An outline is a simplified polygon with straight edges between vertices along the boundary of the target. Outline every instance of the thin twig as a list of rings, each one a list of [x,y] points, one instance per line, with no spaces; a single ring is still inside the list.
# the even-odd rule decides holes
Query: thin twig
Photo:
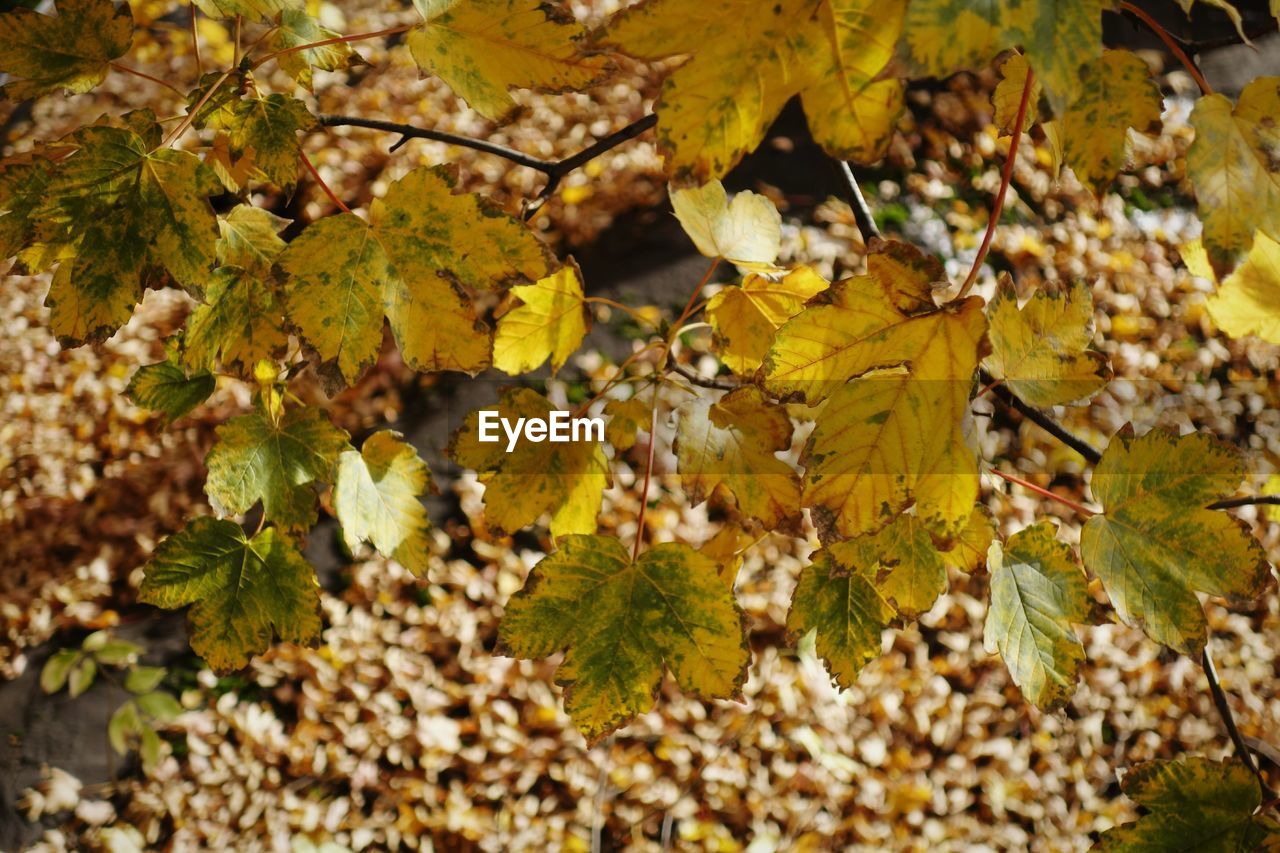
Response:
[[[989,387],[992,395],[1003,403],[1017,411],[1086,459],[1091,464],[1096,465],[1102,460],[1102,453],[1058,424],[1053,418],[1026,403],[1010,391],[1007,386],[999,383],[985,370],[979,370],[980,380]]]
[[[694,385],[717,390],[732,391],[739,387],[738,384],[712,378],[703,377],[690,368],[675,361],[671,361],[668,365],[669,369],[676,373]]]
[[[607,306],[614,309],[619,310],[630,316],[636,322],[653,328],[657,327],[655,323],[635,309],[620,302],[606,297],[592,296],[586,296],[583,301],[589,304],[598,304]]]
[[[198,33],[198,9],[193,2],[191,6],[190,25],[193,47],[193,51],[197,67],[197,79],[203,77],[203,65]]]
[[[653,390],[653,400],[651,408],[651,416],[644,483],[640,497],[640,506],[637,518],[637,526],[632,557],[633,562],[638,559],[644,535],[648,498],[651,482],[655,455],[657,419],[661,385],[655,382]]]
[[[1121,10],[1129,13],[1141,20],[1153,33],[1159,37],[1174,55],[1183,65],[1195,81],[1204,95],[1213,94],[1213,89],[1198,68],[1182,48],[1162,26],[1144,10],[1128,2],[1122,2],[1118,5]]]
[[[234,21],[233,59],[232,66],[238,66],[240,62],[242,16],[237,14]]]
[[[875,221],[863,194],[856,176],[848,162],[843,160],[836,160],[844,180],[849,197],[849,203],[857,225],[862,235],[864,243],[870,242],[871,238],[881,238],[881,233]]]
[[[1237,726],[1225,692],[1219,682],[1216,669],[1207,643],[1203,649],[1201,663],[1208,682],[1214,703],[1223,721],[1238,756],[1257,779],[1264,799],[1271,799],[1276,795],[1269,786]]]
[[[1087,519],[1097,514],[1097,512],[1061,495],[1057,494],[1020,477],[1002,471],[994,467],[989,467],[990,472],[1005,480],[1023,487],[1049,499],[1059,502],[1075,511]]]
[[[992,239],[1004,206],[1006,195],[1012,180],[1013,169],[1034,82],[1034,72],[1028,69],[1020,102],[1011,135],[1009,149],[1002,174],[1000,185],[981,244],[970,271],[957,296],[957,300],[964,298],[972,287],[989,250]]]
[[[234,71],[234,67],[226,70],[208,88],[203,95],[188,112],[184,119],[169,135],[162,143],[162,147],[167,147],[179,138],[190,127],[205,105]]]
[[[324,180],[316,168],[307,155],[303,152],[299,152],[301,160],[314,179],[333,203],[341,210],[345,213],[351,213],[350,209],[335,193]]]
[[[1263,495],[1261,496],[1248,496],[1226,499],[1208,505],[1209,509],[1221,510],[1253,505],[1280,505],[1280,495]]]
[[[413,28],[417,24],[405,24],[376,31],[343,36],[334,37],[314,42],[284,48],[265,55],[250,66],[250,71],[254,70],[269,61],[291,53],[322,47],[334,44],[353,42],[398,34]]]
[[[185,94],[182,91],[172,84],[164,80],[117,62],[110,62],[109,64],[112,69],[144,79],[162,86],[181,96]]]

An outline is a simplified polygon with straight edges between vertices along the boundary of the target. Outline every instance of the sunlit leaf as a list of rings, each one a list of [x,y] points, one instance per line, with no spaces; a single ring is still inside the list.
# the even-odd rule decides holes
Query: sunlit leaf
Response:
[[[779,328],[802,310],[806,301],[830,286],[826,279],[808,267],[799,267],[778,280],[755,274],[746,276],[740,286],[726,286],[710,298],[706,307],[706,317],[712,328],[718,356],[731,370],[741,375],[750,375],[760,366]]]
[[[1080,67],[1080,91],[1062,116],[1061,123],[1065,160],[1080,181],[1097,193],[1103,192],[1125,165],[1127,157],[1127,136],[1129,128],[1145,133],[1156,133],[1160,130],[1163,99],[1146,63],[1130,51],[1110,50]]]
[[[575,263],[570,262],[556,272],[531,285],[515,286],[510,292],[524,303],[509,311],[498,320],[493,349],[493,365],[512,376],[532,371],[550,359],[552,372],[557,372],[580,345],[589,328],[589,315],[586,308],[579,269]]]
[[[381,553],[392,558],[419,576],[426,576],[430,547],[429,537],[430,523],[420,499],[430,489],[430,476],[426,465],[397,432],[379,431],[367,438],[360,451],[346,450],[339,456],[333,495],[333,502],[348,548],[355,548],[362,541],[368,541]]]
[[[313,87],[314,70],[335,71],[366,63],[348,42],[332,42],[281,54],[276,59],[277,64],[299,84],[309,90]],[[273,53],[338,38],[341,34],[320,25],[312,16],[299,9],[286,8],[281,12],[278,25],[266,41],[266,49]]]
[[[1260,231],[1256,235],[1248,256],[1219,286],[1217,292],[1206,300],[1206,307],[1215,324],[1225,333],[1234,338],[1253,335],[1272,343],[1280,343],[1280,243]]]
[[[744,269],[772,271],[780,249],[781,237],[781,217],[771,201],[764,196],[748,191],[737,193],[731,202],[719,180],[695,188],[671,189],[670,196],[674,214],[700,253],[707,257],[725,259]]]
[[[276,14],[288,9],[302,9],[306,0],[190,0],[206,15],[213,18],[232,18],[239,15],[250,21],[259,21],[273,18]]]

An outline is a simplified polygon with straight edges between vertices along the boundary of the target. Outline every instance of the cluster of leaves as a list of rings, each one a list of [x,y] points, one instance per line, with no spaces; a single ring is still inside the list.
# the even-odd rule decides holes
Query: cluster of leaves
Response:
[[[45,693],[54,694],[66,687],[71,697],[76,698],[91,687],[100,673],[122,686],[131,696],[112,713],[107,730],[108,740],[117,754],[124,756],[136,742],[145,769],[153,769],[164,755],[165,743],[155,728],[169,722],[182,713],[182,707],[172,694],[160,688],[168,671],[163,667],[139,665],[138,660],[144,649],[136,644],[115,638],[106,631],[96,631],[87,636],[79,649],[64,649],[54,653],[41,671],[40,686]],[[122,679],[109,674],[113,671],[120,671]]]
[[[1102,47],[1103,0],[1063,4],[1039,0],[781,0],[775,3],[645,0],[590,34],[568,14],[536,0],[414,0],[419,18],[399,28],[414,59],[484,116],[500,122],[512,112],[511,88],[576,91],[608,79],[615,55],[665,63],[666,81],[655,107],[657,140],[671,178],[674,213],[712,266],[683,311],[578,414],[600,402],[611,421],[606,442],[487,444],[475,412],[455,436],[450,453],[486,485],[486,525],[497,534],[548,521],[555,547],[510,602],[500,632],[505,650],[530,659],[565,653],[557,675],[573,720],[594,741],[650,707],[665,672],[708,699],[738,696],[751,654],[733,590],[737,558],[758,530],[799,534],[806,508],[823,544],[798,578],[787,626],[796,636],[810,631],[834,680],[847,686],[880,650],[883,631],[920,617],[946,589],[949,569],[991,574],[986,640],[1031,703],[1048,711],[1070,699],[1084,654],[1075,626],[1116,617],[1182,654],[1202,652],[1207,625],[1198,594],[1251,601],[1268,585],[1270,567],[1246,528],[1210,506],[1237,490],[1246,472],[1239,452],[1209,435],[1121,431],[1095,466],[1079,557],[1044,520],[1003,539],[979,503],[983,470],[969,409],[984,374],[1029,408],[1086,403],[1112,376],[1092,342],[1092,296],[1082,282],[1034,293],[1023,306],[1008,276],[991,302],[969,293],[982,258],[957,290],[937,260],[902,242],[871,239],[864,274],[831,283],[807,266],[778,266],[781,216],[761,195],[728,197],[718,180],[759,143],[787,100],[799,97],[816,140],[833,156],[867,162],[883,156],[899,123],[908,78],[949,74],[1004,58],[992,110],[1016,157],[1018,136],[1037,125],[1059,162],[1099,193],[1129,162],[1128,134],[1159,132],[1163,95],[1139,56]],[[140,368],[129,386],[135,400],[175,420],[207,398],[220,381],[251,384],[255,409],[219,427],[205,490],[218,518],[198,518],[157,548],[140,591],[143,600],[168,609],[191,605],[192,646],[218,671],[237,669],[274,641],[316,642],[322,630],[315,576],[299,550],[326,485],[348,544],[368,543],[421,575],[429,568],[426,465],[397,434],[379,431],[355,449],[324,413],[289,394],[289,379],[309,366],[334,390],[358,380],[378,359],[386,321],[406,363],[420,371],[559,370],[583,341],[590,319],[581,275],[571,260],[557,261],[520,219],[457,186],[449,166],[413,169],[359,215],[347,209],[307,223],[288,244],[279,235],[291,224],[252,202],[295,187],[305,160],[299,136],[318,127],[304,97],[316,70],[336,71],[362,61],[350,44],[382,33],[341,36],[320,26],[295,0],[196,0],[201,13],[265,28],[238,64],[195,80],[172,130],[146,110],[104,119],[4,162],[0,178],[0,253],[29,273],[54,269],[47,303],[53,329],[67,346],[102,339],[127,321],[146,288],[181,287],[198,302],[164,362]],[[1191,114],[1196,136],[1186,163],[1205,228],[1187,263],[1222,284],[1209,309],[1225,331],[1280,341],[1280,78],[1259,78],[1235,102],[1206,90]],[[647,433],[651,461],[664,384],[692,393],[675,411],[677,471],[690,498],[735,507],[727,532],[701,551],[679,542],[643,549],[644,514],[633,549],[597,532],[596,518],[614,457]],[[134,33],[129,9],[106,0],[61,0],[56,17],[20,9],[0,17],[0,65],[10,99],[89,90],[119,66]],[[1132,772],[1125,788],[1152,813],[1111,842],[1191,819],[1179,804],[1194,801],[1205,824],[1252,839],[1277,830],[1245,808],[1239,767],[1195,762]],[[703,309],[724,376],[704,381],[678,360],[683,324]],[[523,387],[503,394],[498,413],[509,419],[546,417],[557,407],[546,395]],[[273,60],[295,81],[293,91],[266,93],[257,69]],[[813,422],[798,469],[784,459],[797,420]],[[738,272],[702,306],[696,300],[718,267]],[[116,727],[146,738],[142,703]],[[66,666],[73,691],[93,674],[80,657]],[[629,378],[648,386],[627,399],[609,392]],[[236,520],[260,508],[252,536]],[[192,129],[196,147],[174,147]]]

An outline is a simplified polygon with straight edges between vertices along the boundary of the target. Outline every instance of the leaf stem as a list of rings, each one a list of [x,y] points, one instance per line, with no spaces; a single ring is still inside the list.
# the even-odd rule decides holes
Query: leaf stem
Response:
[[[1275,793],[1268,784],[1238,728],[1226,694],[1219,681],[1213,659],[1207,642],[1202,651],[1201,664],[1207,680],[1213,700],[1238,756],[1257,779],[1264,800],[1275,798]]]
[[[184,119],[162,142],[162,147],[167,147],[179,138],[192,124],[203,107],[231,74],[235,71],[234,66],[224,71],[220,77],[206,90],[204,94],[188,112]]]
[[[691,294],[682,313],[672,325],[673,333],[669,337],[673,339],[685,322],[694,312],[698,297],[715,272],[720,262],[720,258],[716,257],[712,262]]]
[[[204,71],[198,32],[198,9],[194,3],[191,5],[190,28],[194,55],[197,67],[197,79],[203,77]]]
[[[957,300],[963,299],[973,286],[990,247],[997,224],[1002,213],[1005,200],[1012,178],[1013,169],[1034,82],[1034,71],[1028,69],[1022,94],[1011,135],[1009,149],[1003,171],[999,188],[980,247],[968,275],[956,297]]]
[[[653,400],[651,408],[649,435],[645,476],[640,499],[640,506],[637,518],[637,526],[632,556],[633,562],[638,558],[644,535],[648,498],[651,483],[656,443],[656,430],[659,400],[660,385],[655,382],[653,390]]]
[[[240,62],[241,50],[241,41],[242,15],[237,14],[235,18],[234,25],[233,54],[232,66],[238,66]]]
[[[108,64],[112,69],[144,79],[162,86],[181,96],[184,94],[179,88],[166,81],[141,71],[114,61]]]
[[[881,233],[868,206],[855,174],[847,161],[837,159],[836,162],[843,178],[849,197],[849,203],[853,213],[855,221],[862,235],[864,243],[868,243],[874,238],[881,238]]]
[[[609,298],[596,296],[588,296],[584,298],[584,302],[591,304],[601,304],[621,311],[627,314],[638,323],[651,327],[656,328],[654,322],[631,307]]]
[[[250,67],[250,71],[255,70],[265,63],[278,57],[296,52],[322,47],[334,44],[353,42],[398,34],[412,29],[417,24],[405,24],[376,31],[328,38],[314,42],[284,48],[268,54],[254,62]]]
[[[1097,512],[1061,495],[1057,494],[1020,477],[1004,472],[990,465],[988,469],[995,475],[1012,483],[1016,484],[1047,498],[1062,503],[1086,518],[1094,516]]]
[[[647,352],[658,347],[664,346],[663,342],[650,341],[643,347],[633,353],[618,366],[617,373],[607,381],[602,388],[577,410],[574,417],[580,417],[586,414],[590,407],[601,399],[626,376],[626,369]]]
[[[1120,2],[1119,8],[1139,19],[1156,35],[1161,39],[1169,50],[1183,65],[1198,85],[1203,95],[1213,94],[1214,91],[1202,73],[1169,32],[1144,10],[1129,2]]]
[[[300,151],[299,154],[302,162],[309,172],[328,197],[339,209],[345,213],[352,213],[349,208],[334,192],[324,180],[314,165],[305,153]]]
[[[1028,404],[1012,393],[1007,386],[999,383],[985,370],[979,370],[980,381],[986,383],[989,390],[1001,402],[1017,411],[1086,459],[1091,464],[1096,465],[1102,460],[1102,453],[1058,424],[1053,418]]]

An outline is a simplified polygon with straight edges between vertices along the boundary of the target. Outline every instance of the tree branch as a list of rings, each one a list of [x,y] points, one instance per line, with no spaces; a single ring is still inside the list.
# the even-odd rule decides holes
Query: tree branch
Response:
[[[1256,777],[1265,801],[1274,798],[1275,794],[1268,785],[1236,723],[1225,692],[1220,684],[1209,648],[1207,643],[1203,649],[1201,663],[1208,682],[1214,703],[1223,721],[1238,756]]]
[[[739,387],[736,383],[731,383],[716,379],[703,377],[690,368],[671,360],[668,365],[670,369],[694,385],[717,390],[732,391]]]
[[[864,243],[869,243],[872,238],[880,238],[881,234],[862,192],[856,176],[848,162],[843,160],[836,160],[837,165],[843,177],[849,197],[849,203],[857,225],[862,235]]]
[[[1150,15],[1142,9],[1129,2],[1121,2],[1117,8],[1132,15],[1140,20],[1158,37],[1163,41],[1166,46],[1183,65],[1195,81],[1204,95],[1212,94],[1213,90],[1199,69],[1172,36]]]
[[[1091,464],[1096,465],[1102,460],[1102,453],[1087,443],[1074,435],[1060,425],[1050,416],[1026,403],[1010,391],[1005,385],[997,383],[986,370],[980,370],[979,375],[982,382],[989,387],[990,393],[1006,405],[1015,410],[1085,458]]]

